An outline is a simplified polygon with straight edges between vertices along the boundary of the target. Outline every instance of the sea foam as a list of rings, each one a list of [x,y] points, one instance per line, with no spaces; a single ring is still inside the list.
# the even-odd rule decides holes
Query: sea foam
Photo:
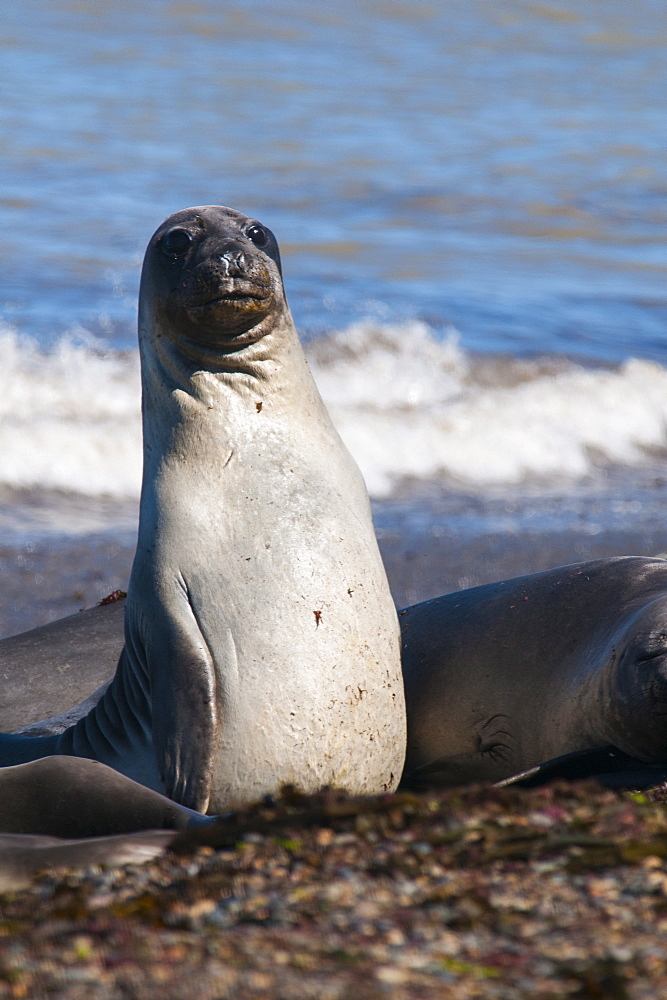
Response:
[[[656,363],[631,358],[616,368],[588,368],[560,359],[479,358],[464,351],[454,330],[442,338],[419,321],[388,325],[364,320],[308,345],[311,368],[336,426],[360,466],[373,496],[387,497],[404,478],[453,480],[471,488],[586,475],[596,464],[639,465],[651,454],[667,448],[667,370]],[[139,493],[141,472],[140,382],[137,351],[117,353],[80,330],[60,341],[52,351],[45,351],[7,327],[0,330],[0,486],[55,489],[92,496],[133,497]]]
[[[42,351],[34,342],[5,327],[0,332],[0,484],[8,487],[55,489],[87,495],[133,496],[139,493],[141,478],[141,453],[140,388],[138,351],[117,353],[104,350],[101,344],[81,330],[65,337],[49,352]]]

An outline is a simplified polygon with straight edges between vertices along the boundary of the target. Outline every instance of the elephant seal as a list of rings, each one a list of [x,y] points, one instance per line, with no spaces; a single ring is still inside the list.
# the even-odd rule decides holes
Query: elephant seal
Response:
[[[142,273],[139,307],[144,459],[138,543],[125,608],[125,643],[112,684],[85,718],[61,734],[39,737],[11,734],[0,738],[0,764],[11,765],[57,753],[93,758],[192,809],[219,811],[291,783],[308,792],[329,784],[360,794],[392,790],[400,778],[405,753],[405,719],[397,618],[374,535],[368,498],[361,475],[332,425],[308,369],[284,295],[278,246],[272,233],[256,221],[223,206],[184,209],[163,222],[149,242]]]
[[[637,787],[661,782],[667,775],[667,562],[662,558],[620,557],[572,565],[439,597],[400,611],[403,667],[408,717],[408,744],[403,784],[413,787],[483,781],[498,782],[517,774],[528,784],[556,777],[607,776],[609,785]]]
[[[124,601],[120,600],[100,605],[26,632],[0,640],[0,731],[10,731],[42,719],[47,715],[62,716],[62,729],[78,719],[67,720],[73,713],[79,717],[87,712],[86,703],[100,687],[111,680],[123,646]],[[80,703],[84,703],[78,712],[71,707]],[[50,725],[44,728],[56,730]]]
[[[151,860],[166,850],[177,836],[173,831],[157,830],[148,830],[128,834],[77,840],[67,840],[54,837],[19,834],[0,834],[0,892],[16,891],[28,887],[35,876],[41,872],[64,868],[77,869],[98,865],[113,866],[142,863]]]
[[[0,892],[26,887],[37,872],[57,868],[80,868],[98,864],[113,865],[144,862],[158,855],[170,845],[178,833],[215,825],[216,820],[185,808],[96,761],[84,758],[54,756],[19,765],[0,768]]]

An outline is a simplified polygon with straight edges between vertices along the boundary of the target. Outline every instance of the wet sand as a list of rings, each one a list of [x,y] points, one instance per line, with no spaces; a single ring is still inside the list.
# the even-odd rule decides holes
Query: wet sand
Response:
[[[404,607],[442,594],[585,560],[621,555],[661,556],[667,549],[667,524],[664,529],[647,528],[643,531],[631,526],[626,532],[618,529],[602,531],[594,535],[570,529],[561,533],[524,532],[515,534],[492,532],[469,539],[458,536],[455,531],[434,528],[417,536],[401,532],[400,527],[378,532],[379,542],[394,597],[398,607]]]

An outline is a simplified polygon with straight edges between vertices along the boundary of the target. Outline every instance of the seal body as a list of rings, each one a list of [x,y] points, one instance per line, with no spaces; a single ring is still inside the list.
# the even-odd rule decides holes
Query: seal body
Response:
[[[112,866],[143,863],[154,858],[169,848],[177,836],[173,831],[159,830],[147,830],[128,834],[72,840],[60,839],[55,837],[24,834],[0,834],[0,892],[12,892],[29,887],[37,874],[57,868],[79,869],[97,865]]]
[[[85,867],[97,864],[114,865],[146,861],[167,849],[178,832],[215,825],[214,819],[189,810],[97,761],[69,756],[51,756],[28,763],[0,768],[0,892],[26,887],[38,871],[58,867]],[[111,626],[107,634],[112,638],[116,628],[116,616],[104,616]]]
[[[72,723],[66,721],[72,714],[72,707],[86,702],[103,685],[107,684],[113,676],[123,645],[124,600],[92,608],[14,636],[0,640],[0,731],[10,731],[44,719],[41,730],[56,731],[47,716],[62,716],[61,730]],[[76,720],[86,711],[78,710]]]
[[[547,777],[578,777],[612,770],[609,755],[586,752],[610,747],[616,772],[633,771],[635,785],[663,780],[655,769],[648,768],[645,782],[637,765],[647,761],[667,766],[667,562],[661,559],[623,557],[578,564],[447,595],[400,611],[403,642],[403,667],[408,715],[408,743],[404,785],[451,785],[474,781],[499,781],[566,754],[568,760],[545,769]]]
[[[148,245],[142,276],[139,312],[144,444],[144,464],[138,544],[126,603],[124,648],[112,684],[91,712],[61,735],[44,738],[9,736],[0,741],[0,762],[12,764],[53,752],[94,758],[194,809],[218,811],[292,783],[307,791],[331,784],[356,793],[390,791],[399,781],[405,752],[405,717],[396,614],[374,536],[368,499],[361,475],[333,427],[311,377],[284,297],[277,244],[269,230],[238,212],[215,205],[179,211],[159,228]]]
[[[404,785],[452,785],[475,781],[519,780],[526,785],[552,779],[596,776],[610,786],[640,787],[658,784],[667,777],[664,698],[667,645],[667,561],[628,556],[578,564],[446,595],[400,611],[409,729]],[[111,677],[123,639],[122,621],[114,605],[88,611],[0,642],[0,664],[15,675],[13,692],[30,701],[29,689],[40,687],[42,671],[61,671],[66,635],[72,688],[83,699],[103,677]],[[27,733],[62,732],[75,709],[59,717],[23,728]],[[28,667],[35,650],[39,650],[39,684],[32,683]],[[36,691],[32,698],[45,714],[52,706]],[[89,677],[88,663],[94,664],[94,681]],[[14,700],[8,709],[16,715]]]

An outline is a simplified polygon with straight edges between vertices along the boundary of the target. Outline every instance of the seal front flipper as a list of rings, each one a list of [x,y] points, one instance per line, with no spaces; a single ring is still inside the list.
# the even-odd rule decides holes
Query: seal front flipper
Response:
[[[555,758],[496,783],[496,787],[516,786],[530,788],[539,786],[554,780],[578,781],[593,778],[606,788],[639,790],[655,786],[667,781],[667,762],[645,762],[632,757],[612,746],[576,751]]]
[[[213,660],[185,592],[178,599],[176,608],[170,601],[170,608],[152,620],[144,651],[150,680],[152,711],[152,737],[157,764],[164,784],[165,794],[182,805],[203,812],[208,808],[217,740],[217,716],[216,681]]]

